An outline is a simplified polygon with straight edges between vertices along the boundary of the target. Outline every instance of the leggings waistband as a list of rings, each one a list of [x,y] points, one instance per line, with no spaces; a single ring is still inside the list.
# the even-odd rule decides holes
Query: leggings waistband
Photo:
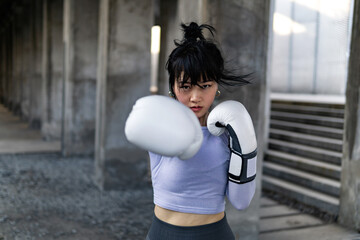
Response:
[[[229,226],[225,215],[224,218],[217,222],[204,225],[186,227],[188,226],[178,226],[170,224],[160,220],[154,214],[152,224],[149,231],[147,239],[154,240],[184,240],[188,239],[205,240],[233,240],[234,236]]]

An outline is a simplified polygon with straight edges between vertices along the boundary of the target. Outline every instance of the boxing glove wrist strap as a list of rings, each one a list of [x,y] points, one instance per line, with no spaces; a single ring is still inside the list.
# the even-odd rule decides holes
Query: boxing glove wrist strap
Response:
[[[231,181],[240,184],[246,183],[251,181],[255,179],[256,175],[256,164],[255,166],[256,160],[257,150],[256,150],[251,153],[244,155],[240,155],[235,152],[235,151],[231,150],[231,158],[233,162],[236,158],[236,161],[241,161],[241,170],[236,171],[236,169],[229,169],[228,175],[229,181]]]
[[[231,151],[229,171],[228,174],[229,180],[236,183],[241,184],[249,182],[255,179],[256,175],[256,163],[257,149],[247,154],[243,154],[236,134],[230,123],[225,126],[218,122],[215,125],[218,127],[224,127],[228,130],[229,136],[229,147]]]

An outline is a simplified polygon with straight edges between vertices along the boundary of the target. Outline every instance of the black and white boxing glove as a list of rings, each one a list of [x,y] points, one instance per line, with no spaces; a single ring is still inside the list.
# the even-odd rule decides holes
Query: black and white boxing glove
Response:
[[[207,126],[211,134],[218,136],[222,134],[227,129],[229,136],[229,147],[231,151],[229,170],[228,173],[229,181],[240,184],[252,181],[256,175],[256,166],[257,144],[253,123],[249,114],[243,105],[239,102],[230,100],[221,103],[212,110],[208,117]]]
[[[181,103],[173,99],[163,96],[156,95],[152,96],[148,96],[138,99],[129,115],[125,125],[125,134],[129,142],[134,144],[143,149],[165,156],[171,157],[176,156],[182,159],[189,159],[197,153],[201,146],[203,139],[203,135],[199,121],[194,113],[187,107]]]

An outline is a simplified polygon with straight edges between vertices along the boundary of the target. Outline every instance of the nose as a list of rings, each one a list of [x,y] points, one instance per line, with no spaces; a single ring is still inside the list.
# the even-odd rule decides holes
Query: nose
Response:
[[[197,86],[193,88],[191,92],[190,99],[190,101],[196,103],[200,102],[201,98],[201,89],[200,91],[199,86],[198,88]]]

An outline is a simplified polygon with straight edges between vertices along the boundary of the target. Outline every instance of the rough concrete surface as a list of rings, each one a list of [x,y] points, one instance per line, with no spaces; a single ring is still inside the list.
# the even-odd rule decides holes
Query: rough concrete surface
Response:
[[[63,158],[55,154],[28,154],[26,155],[0,155],[0,239],[13,240],[40,239],[85,240],[100,239],[104,240],[117,239],[127,240],[144,239],[151,222],[153,211],[151,184],[145,179],[141,179],[145,182],[141,187],[128,185],[123,186],[123,190],[100,192],[92,182],[94,160],[90,158]]]

